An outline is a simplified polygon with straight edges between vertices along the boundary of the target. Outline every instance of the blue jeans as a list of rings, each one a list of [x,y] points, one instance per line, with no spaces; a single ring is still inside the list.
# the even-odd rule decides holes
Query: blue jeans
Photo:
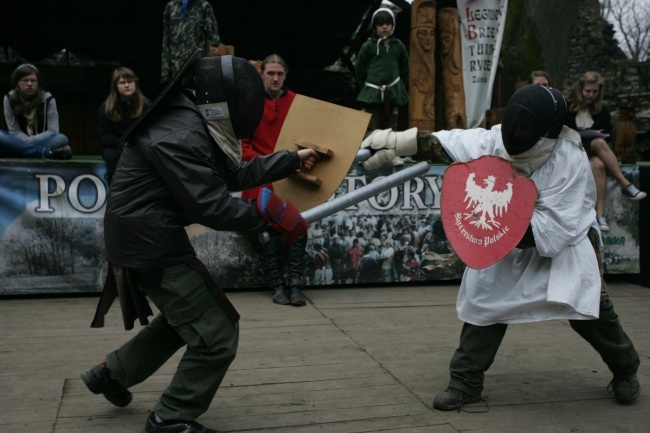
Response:
[[[4,131],[0,131],[0,154],[10,157],[29,158],[44,158],[48,157],[52,149],[57,149],[68,145],[68,138],[62,134],[55,134],[46,138],[32,142],[27,142],[15,136]]]

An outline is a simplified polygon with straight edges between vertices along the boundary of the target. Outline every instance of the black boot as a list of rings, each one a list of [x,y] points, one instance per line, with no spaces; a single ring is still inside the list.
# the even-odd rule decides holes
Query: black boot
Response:
[[[296,306],[305,306],[306,304],[306,300],[305,300],[299,287],[298,286],[292,285],[289,290],[289,294],[290,304]]]
[[[286,305],[290,303],[290,301],[288,297],[287,296],[287,291],[283,281],[282,284],[274,286],[274,293],[272,299],[274,303],[282,305]]]
[[[289,272],[289,297],[291,305],[298,306],[302,306],[306,305],[306,301],[302,295],[301,290],[304,286],[304,281],[303,276],[306,269],[306,263],[305,259],[306,251],[307,236],[305,235],[290,244],[288,250],[287,264]]]
[[[264,271],[269,279],[274,292],[272,299],[274,303],[285,305],[289,304],[289,299],[287,295],[282,266],[282,244],[279,236],[273,236],[265,243],[260,243],[262,255],[262,267]]]
[[[127,388],[123,386],[116,380],[110,376],[110,372],[105,363],[102,363],[89,370],[81,373],[81,378],[89,390],[95,394],[103,394],[105,398],[113,404],[119,407],[124,407],[128,406],[132,399],[132,394]]]

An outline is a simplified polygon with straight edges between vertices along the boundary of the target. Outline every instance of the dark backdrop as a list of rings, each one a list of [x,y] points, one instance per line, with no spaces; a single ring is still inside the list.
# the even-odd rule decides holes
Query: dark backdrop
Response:
[[[3,47],[9,47],[23,59],[45,68],[43,72],[48,89],[52,90],[59,103],[82,104],[99,104],[106,95],[111,71],[117,64],[132,67],[140,77],[142,89],[150,97],[155,97],[160,91],[160,66],[162,35],[162,14],[167,0],[30,0],[11,2],[3,7],[3,23],[0,27],[0,42]],[[289,63],[290,71],[288,85],[307,71],[319,71],[335,62],[355,31],[367,9],[378,4],[377,0],[331,0],[327,2],[314,2],[307,0],[283,0],[271,2],[256,0],[209,0],[215,12],[222,42],[235,46],[235,55],[249,59],[260,59],[271,53],[277,52]],[[76,66],[48,65],[47,59],[62,55],[62,49],[67,49],[79,61]],[[4,63],[1,71],[0,86],[3,93],[8,89],[8,75],[16,65]],[[319,78],[307,78],[313,82]]]

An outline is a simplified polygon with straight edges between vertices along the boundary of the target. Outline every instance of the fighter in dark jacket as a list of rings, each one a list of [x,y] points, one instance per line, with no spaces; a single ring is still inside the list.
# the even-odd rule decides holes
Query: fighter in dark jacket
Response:
[[[176,85],[183,77],[177,77],[125,137],[126,144],[111,185],[104,221],[106,252],[103,290],[92,326],[103,326],[104,316],[114,299],[119,295],[126,329],[131,329],[136,318],[146,327],[123,346],[107,355],[104,362],[81,375],[91,392],[102,393],[113,404],[123,407],[130,403],[132,396],[128,388],[147,379],[181,347],[186,349],[173,378],[148,418],[143,432],[162,432],[209,433],[214,431],[194,422],[208,408],[236,352],[238,340],[238,314],[197,257],[185,231],[186,226],[196,223],[218,230],[256,232],[277,229],[288,239],[305,234],[307,226],[293,205],[267,192],[256,201],[231,197],[230,191],[246,189],[276,181],[300,168],[311,169],[318,158],[313,150],[281,151],[240,165],[240,139],[253,133],[261,118],[264,106],[264,87],[256,70],[243,59],[226,56],[193,60],[195,93]],[[145,293],[161,312],[149,324],[147,317],[152,315]]]

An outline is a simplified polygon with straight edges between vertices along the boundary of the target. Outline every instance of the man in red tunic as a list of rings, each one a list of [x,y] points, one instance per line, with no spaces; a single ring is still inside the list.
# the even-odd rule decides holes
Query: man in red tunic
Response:
[[[262,120],[252,136],[241,140],[242,146],[242,161],[249,161],[258,156],[273,153],[284,122],[286,118],[290,107],[296,95],[284,85],[288,70],[286,63],[278,54],[271,54],[262,61],[260,72],[266,93],[265,106]],[[289,304],[302,307],[306,302],[301,292],[304,285],[303,275],[305,271],[305,251],[307,240],[306,234],[284,248],[279,237],[272,238],[269,242],[261,244],[261,250],[263,257],[262,267],[270,279],[274,291],[273,302],[284,305]],[[242,192],[242,198],[256,198],[258,193],[257,188]],[[289,278],[285,283],[285,265]],[[265,187],[272,189],[272,184]]]

